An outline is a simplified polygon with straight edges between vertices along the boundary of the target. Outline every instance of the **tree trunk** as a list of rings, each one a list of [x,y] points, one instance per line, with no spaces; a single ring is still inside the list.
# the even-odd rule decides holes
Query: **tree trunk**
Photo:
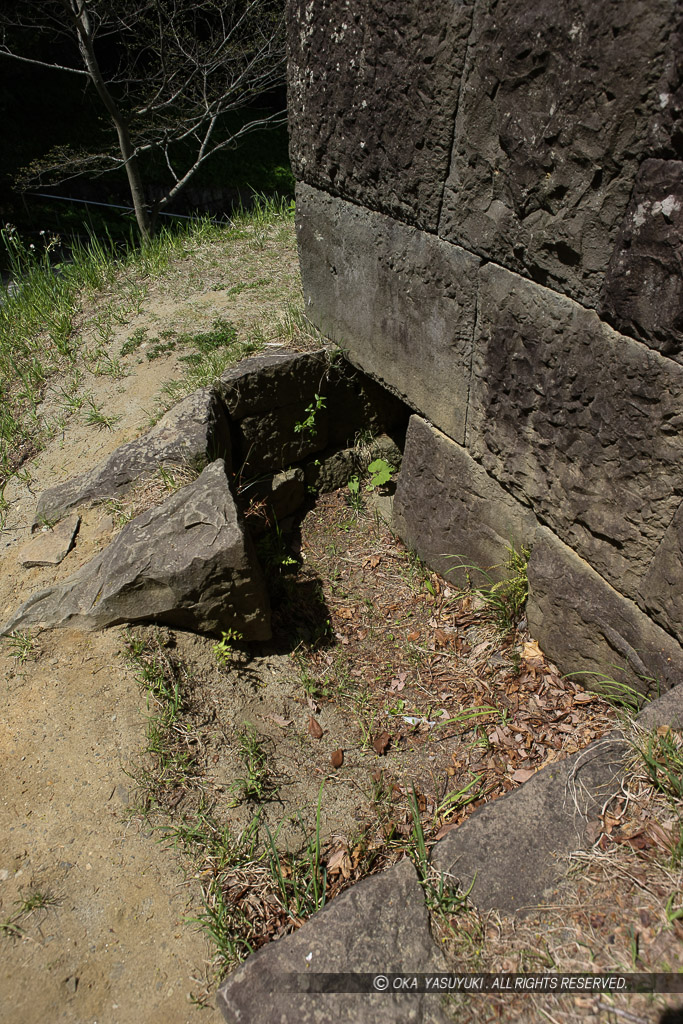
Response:
[[[153,235],[153,222],[144,200],[144,190],[138,162],[125,119],[116,104],[108,89],[101,71],[94,49],[90,19],[86,7],[86,0],[62,0],[77,32],[79,48],[89,75],[98,94],[109,114],[117,132],[119,147],[123,158],[136,219],[143,241],[149,241]]]

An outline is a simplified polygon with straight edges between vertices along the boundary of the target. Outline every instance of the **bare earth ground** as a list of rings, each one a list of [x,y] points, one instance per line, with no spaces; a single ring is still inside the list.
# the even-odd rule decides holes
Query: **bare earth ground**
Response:
[[[0,1019],[23,1024],[51,1021],[112,1023],[218,1021],[219,1013],[189,1003],[190,993],[205,988],[211,952],[202,934],[183,924],[191,899],[173,853],[164,849],[127,814],[131,783],[126,771],[145,745],[146,706],[132,671],[121,657],[121,630],[83,635],[66,629],[41,636],[33,658],[20,665],[7,643],[0,646],[2,693],[0,805],[0,921],[12,920],[29,895],[37,890],[54,895],[55,905],[21,917],[21,934],[0,936]],[[182,373],[181,350],[148,361],[139,349],[120,360],[125,378],[88,371],[81,389],[113,423],[109,429],[85,422],[85,408],[68,419],[64,428],[27,466],[29,482],[11,481],[4,495],[11,504],[0,542],[0,615],[3,619],[35,590],[71,574],[111,537],[113,521],[102,508],[86,511],[75,547],[57,569],[21,569],[16,555],[29,538],[37,495],[48,486],[85,470],[146,428],[163,384]],[[258,328],[267,342],[277,336],[275,320],[285,312],[287,301],[299,302],[297,254],[292,239],[286,246],[278,236],[233,250],[209,249],[189,268],[181,261],[150,290],[139,314],[114,327],[113,356],[137,328],[147,327],[152,337],[164,329],[207,331],[217,315],[239,324],[241,337]],[[59,385],[48,402],[58,403]]]
[[[615,726],[615,708],[559,675],[523,628],[502,638],[481,600],[460,594],[410,556],[388,530],[369,493],[354,503],[348,492],[323,496],[303,519],[286,550],[271,552],[275,641],[249,657],[235,651],[221,667],[207,638],[143,628],[135,634],[153,645],[183,681],[184,706],[177,732],[179,747],[187,751],[195,781],[164,781],[146,818],[139,814],[141,766],[149,765],[147,725],[151,707],[137,683],[138,671],[124,655],[131,642],[121,628],[86,634],[65,630],[39,634],[23,663],[8,642],[0,645],[4,715],[0,728],[3,756],[0,800],[0,1019],[24,1024],[220,1021],[212,1002],[215,949],[187,919],[200,915],[208,878],[219,874],[210,857],[196,863],[160,842],[159,826],[180,826],[205,805],[237,835],[257,816],[293,852],[314,829],[318,810],[330,899],[352,880],[405,854],[415,826],[409,803],[414,789],[426,838],[445,834],[481,804],[521,784],[542,766],[577,750]],[[667,805],[636,800],[637,783],[595,823],[596,851],[577,860],[582,874],[561,889],[561,904],[523,922],[480,917],[471,911],[434,919],[434,931],[458,970],[681,970],[683,930],[679,919],[681,871],[670,866],[676,821]],[[111,426],[87,423],[83,408],[27,467],[29,477],[6,488],[10,504],[0,555],[0,615],[4,618],[33,591],[70,574],[112,537],[117,522],[105,507],[85,510],[76,546],[57,569],[22,569],[18,563],[41,489],[89,467],[146,427],[163,385],[184,372],[181,348],[148,360],[142,345],[120,359],[126,378],[90,371],[81,385]],[[289,342],[285,304],[300,301],[293,231],[272,230],[237,248],[209,247],[190,263],[181,261],[150,290],[138,313],[114,329],[113,357],[136,330],[206,330],[218,315],[237,324],[238,336]],[[663,1005],[677,1006],[681,999],[579,996],[569,999],[494,997],[453,1003],[458,1020],[655,1022]],[[256,923],[255,946],[301,923],[277,902],[266,880],[257,893],[252,872],[221,875],[225,892],[236,886]],[[239,779],[246,774],[238,741],[246,725],[267,755],[262,799],[239,799]],[[60,407],[57,388],[45,404]]]

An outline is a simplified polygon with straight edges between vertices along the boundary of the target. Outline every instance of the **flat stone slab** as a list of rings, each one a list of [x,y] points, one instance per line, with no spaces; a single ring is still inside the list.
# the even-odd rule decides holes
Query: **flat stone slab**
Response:
[[[19,563],[26,568],[41,566],[59,565],[73,547],[75,539],[81,520],[79,515],[72,515],[61,521],[53,528],[44,527],[38,535],[28,544],[23,547],[18,556]]]
[[[441,955],[431,937],[428,914],[416,872],[410,860],[405,859],[382,874],[365,879],[327,905],[296,932],[260,949],[223,982],[216,1000],[228,1024],[354,1024],[445,1024],[452,1019],[442,1010],[438,994],[321,992],[316,975],[327,974],[432,972],[445,969]]]
[[[44,523],[58,520],[74,507],[94,501],[119,497],[144,476],[157,472],[160,466],[191,464],[196,461],[205,462],[221,457],[230,465],[230,434],[226,414],[219,396],[212,387],[206,387],[193,393],[174,407],[145,435],[119,447],[108,457],[91,470],[43,492],[39,498],[33,529],[34,533]]]
[[[206,468],[196,480],[177,491],[161,504],[128,523],[110,545],[66,581],[38,592],[22,605],[0,634],[33,626],[50,627],[73,625],[82,628],[100,628],[124,622],[154,621],[178,628],[213,634],[232,628],[240,632],[246,640],[265,640],[271,637],[267,590],[251,542],[238,515],[229,486],[224,461],[219,459]]]

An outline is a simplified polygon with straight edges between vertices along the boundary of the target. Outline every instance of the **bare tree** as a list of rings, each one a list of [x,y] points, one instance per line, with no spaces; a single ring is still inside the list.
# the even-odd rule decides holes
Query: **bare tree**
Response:
[[[116,142],[108,149],[75,152],[60,147],[33,169],[37,174],[53,183],[83,174],[124,167],[139,231],[146,240],[153,234],[157,214],[175,198],[207,160],[220,150],[234,146],[249,132],[284,122],[285,113],[247,115],[256,99],[285,81],[284,0],[19,0],[0,11],[0,56],[82,76],[87,86],[94,89],[116,131]],[[150,205],[146,200],[140,158],[163,159],[170,183],[162,196]],[[47,38],[37,59],[26,46],[29,32]],[[53,47],[54,59],[44,59],[44,45]]]

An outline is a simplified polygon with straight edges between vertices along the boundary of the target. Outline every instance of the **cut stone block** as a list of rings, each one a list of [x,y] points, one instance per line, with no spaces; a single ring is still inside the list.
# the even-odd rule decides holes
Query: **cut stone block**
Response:
[[[325,395],[330,367],[329,356],[325,349],[314,353],[277,353],[245,360],[222,376],[218,388],[234,423],[235,465],[239,466],[242,479],[275,472],[327,447],[328,414],[324,404],[318,409],[316,395]],[[305,423],[314,412],[309,426]]]
[[[387,217],[362,209],[301,184],[297,190],[297,226],[307,315],[324,334],[339,345],[349,360],[407,401],[460,443],[464,437],[476,304],[478,259],[424,232],[411,229]]]
[[[657,549],[637,592],[636,601],[656,621],[683,643],[683,503],[677,510]]]
[[[600,313],[620,331],[634,336],[683,364],[683,161],[650,159],[641,166],[604,283]]]
[[[193,393],[173,408],[145,435],[118,448],[106,459],[91,470],[43,492],[38,502],[33,531],[39,529],[42,524],[57,520],[74,507],[97,500],[119,497],[144,477],[154,473],[162,466],[192,464],[206,462],[221,457],[230,465],[230,435],[224,408],[213,388],[207,387]]]
[[[288,13],[289,58],[288,102],[290,122],[290,150],[295,177],[322,189],[435,231],[445,176],[448,171],[454,121],[472,16],[473,1],[424,0],[419,5],[388,0],[360,0],[351,7],[331,0],[293,0]]]
[[[652,128],[658,124],[658,146],[672,148],[661,112],[673,99],[662,82],[677,61],[674,27],[677,20],[670,0],[604,0],[598,7],[590,0],[549,0],[542,4],[530,4],[525,0],[486,0],[476,5],[457,117],[452,158],[439,229],[440,236],[595,307],[640,162],[652,153]]]
[[[575,302],[490,264],[480,271],[479,311],[475,343],[466,446],[487,471],[520,500],[533,508],[539,518],[623,593],[634,598],[680,502],[683,491],[683,367],[638,342],[617,333]]]
[[[232,420],[236,421],[270,411],[276,408],[309,403],[316,392],[320,394],[329,374],[330,358],[327,350],[321,349],[311,353],[298,353],[282,351],[249,357],[228,370],[222,375],[216,386]]]
[[[467,451],[419,417],[412,416],[409,424],[404,454],[393,506],[393,527],[409,548],[456,585],[466,585],[466,571],[455,568],[459,565],[477,567],[471,571],[473,585],[486,584],[488,578],[476,570],[486,570],[493,580],[504,578],[509,544],[518,549],[533,544],[536,527],[535,515],[506,491],[475,462]]]
[[[228,1024],[329,1024],[368,1024],[445,1024],[450,1018],[441,1010],[439,997],[427,994],[315,992],[315,974],[392,973],[425,972],[445,970],[443,960],[431,937],[423,893],[411,862],[406,858],[396,866],[356,884],[307,921],[298,931],[265,946],[249,957],[221,986],[216,1000]]]
[[[543,902],[545,893],[565,875],[570,852],[587,844],[585,832],[588,820],[597,818],[605,802],[619,790],[630,745],[617,736],[602,738],[566,760],[547,766],[519,788],[475,811],[463,824],[439,841],[433,849],[431,860],[434,867],[466,891],[473,885],[469,897],[479,910],[496,910],[502,913],[517,913]]]
[[[636,604],[619,593],[545,527],[537,529],[534,547],[528,567],[529,595],[527,614],[530,632],[547,655],[566,673],[576,672],[587,673],[576,677],[584,686],[600,689],[600,679],[612,679],[651,697],[667,690],[683,679],[683,649],[677,641],[645,615]]]
[[[54,565],[60,564],[73,547],[75,539],[81,520],[79,515],[72,515],[61,521],[53,528],[44,527],[29,544],[24,547],[19,554],[19,562],[25,568]]]
[[[271,636],[268,595],[250,540],[237,513],[222,460],[217,460],[205,469],[197,480],[178,490],[162,504],[128,523],[112,543],[65,582],[38,592],[25,602],[2,630],[2,634],[29,627],[76,626],[80,628],[99,628],[124,622],[152,621],[183,629],[219,635],[221,630],[236,629],[248,640],[267,640]]]

